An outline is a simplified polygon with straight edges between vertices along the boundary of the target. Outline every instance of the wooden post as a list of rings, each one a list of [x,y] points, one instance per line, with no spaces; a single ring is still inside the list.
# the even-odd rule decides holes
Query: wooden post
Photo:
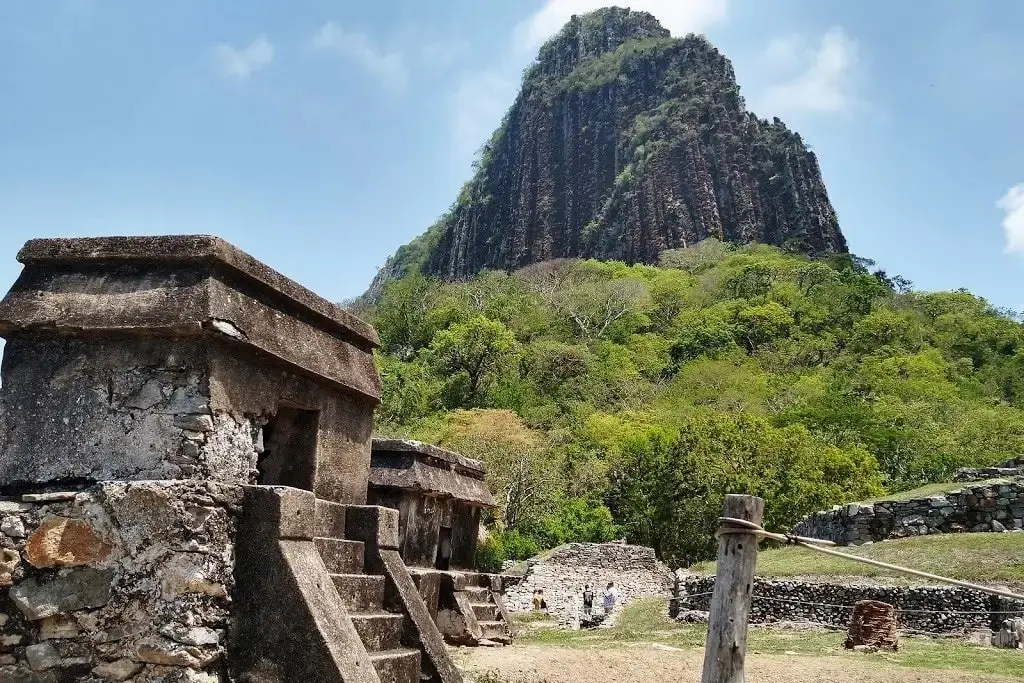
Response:
[[[717,559],[717,572],[710,609],[702,683],[744,683],[744,665],[749,614],[758,549],[758,537],[753,533],[730,533],[720,535]],[[764,500],[755,496],[730,494],[725,499],[723,516],[745,520],[761,525],[763,518]]]

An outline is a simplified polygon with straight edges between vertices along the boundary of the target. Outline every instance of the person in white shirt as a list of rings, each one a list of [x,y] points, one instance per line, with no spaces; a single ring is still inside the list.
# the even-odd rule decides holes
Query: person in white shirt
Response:
[[[603,604],[606,615],[614,612],[618,597],[618,592],[613,582],[609,582],[603,596]]]

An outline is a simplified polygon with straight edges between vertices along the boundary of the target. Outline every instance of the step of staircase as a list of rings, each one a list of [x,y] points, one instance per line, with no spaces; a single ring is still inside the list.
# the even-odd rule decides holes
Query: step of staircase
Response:
[[[337,589],[346,608],[351,612],[372,612],[383,605],[385,586],[385,577],[381,575],[349,574],[332,574],[331,577]]]
[[[325,564],[329,573],[334,574],[358,574],[362,572],[364,564],[364,546],[363,542],[329,538],[314,538],[315,545]]]
[[[420,677],[420,651],[415,649],[401,648],[370,653],[370,659],[382,683],[419,683]]]
[[[350,617],[368,652],[377,652],[391,650],[399,648],[405,620],[403,615],[384,612],[369,612],[365,613],[351,613]]]
[[[480,625],[482,632],[483,639],[495,640],[508,639],[508,633],[504,621],[495,621],[481,621]]]
[[[317,499],[315,509],[315,521],[314,536],[319,537],[340,539],[345,538],[347,506],[321,499]]]
[[[473,602],[471,606],[478,621],[482,622],[499,620],[498,607],[492,602]]]
[[[467,586],[464,590],[472,603],[484,603],[490,601],[490,589],[486,587],[472,586]]]

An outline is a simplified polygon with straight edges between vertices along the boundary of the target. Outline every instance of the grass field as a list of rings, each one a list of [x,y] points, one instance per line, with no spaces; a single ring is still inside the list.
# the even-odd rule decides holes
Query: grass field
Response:
[[[977,646],[953,639],[904,638],[899,652],[867,654],[850,652],[842,647],[843,633],[832,631],[812,631],[751,628],[748,640],[748,653],[765,657],[769,661],[780,655],[804,657],[801,661],[816,662],[842,670],[881,667],[886,669],[951,670],[963,673],[943,676],[956,680],[976,680],[969,674],[1013,677],[1024,676],[1024,652]],[[570,631],[524,626],[515,647],[542,648],[559,648],[563,651],[586,648],[607,652],[617,650],[640,653],[656,667],[657,653],[651,646],[686,652],[697,652],[703,647],[707,628],[701,625],[678,624],[668,619],[664,600],[636,601],[624,609],[617,625],[611,628],[586,631]],[[852,676],[849,680],[863,680]]]
[[[934,535],[888,540],[880,543],[842,548],[843,552],[910,567],[967,581],[1024,583],[1024,533],[975,533]],[[829,577],[837,576],[890,577],[911,582],[885,570],[840,558],[828,556],[797,546],[762,550],[758,557],[757,575],[768,577],[814,576]],[[716,567],[712,561],[695,565],[689,569],[695,573],[714,573]]]

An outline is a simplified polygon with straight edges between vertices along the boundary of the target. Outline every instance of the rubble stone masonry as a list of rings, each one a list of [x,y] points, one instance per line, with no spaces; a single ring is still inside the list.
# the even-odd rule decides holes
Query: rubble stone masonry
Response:
[[[793,534],[809,537],[830,540],[844,546],[904,537],[942,533],[1007,531],[1024,529],[1024,481],[1000,480],[972,485],[928,498],[900,501],[880,501],[872,503],[852,503],[809,515],[793,527]]]
[[[663,598],[667,603],[672,594],[673,576],[670,570],[657,560],[653,548],[615,543],[599,544],[574,543],[555,549],[550,554],[529,560],[526,574],[520,582],[507,590],[505,600],[510,612],[532,610],[532,596],[535,589],[543,589],[550,614],[563,626],[571,628],[577,627],[582,608],[582,592],[586,584],[591,585],[595,593],[595,612],[601,613],[601,596],[608,582],[614,582],[619,592],[618,608],[640,598],[654,597]]]
[[[7,682],[48,683],[62,680],[209,683],[227,679],[226,635],[232,596],[236,520],[243,487],[202,481],[140,481],[104,483],[76,492],[31,494],[0,500],[0,634],[0,680]]]
[[[988,595],[979,591],[955,587],[918,587],[847,583],[836,583],[775,579],[755,578],[750,616],[750,623],[807,622],[845,629],[849,624],[855,602],[862,600],[876,600],[896,606],[900,629],[929,634],[961,634],[974,631],[997,630],[1007,618],[1024,615],[1024,604]],[[676,584],[675,597],[669,616],[687,618],[689,611],[708,612],[716,577],[679,573]]]

